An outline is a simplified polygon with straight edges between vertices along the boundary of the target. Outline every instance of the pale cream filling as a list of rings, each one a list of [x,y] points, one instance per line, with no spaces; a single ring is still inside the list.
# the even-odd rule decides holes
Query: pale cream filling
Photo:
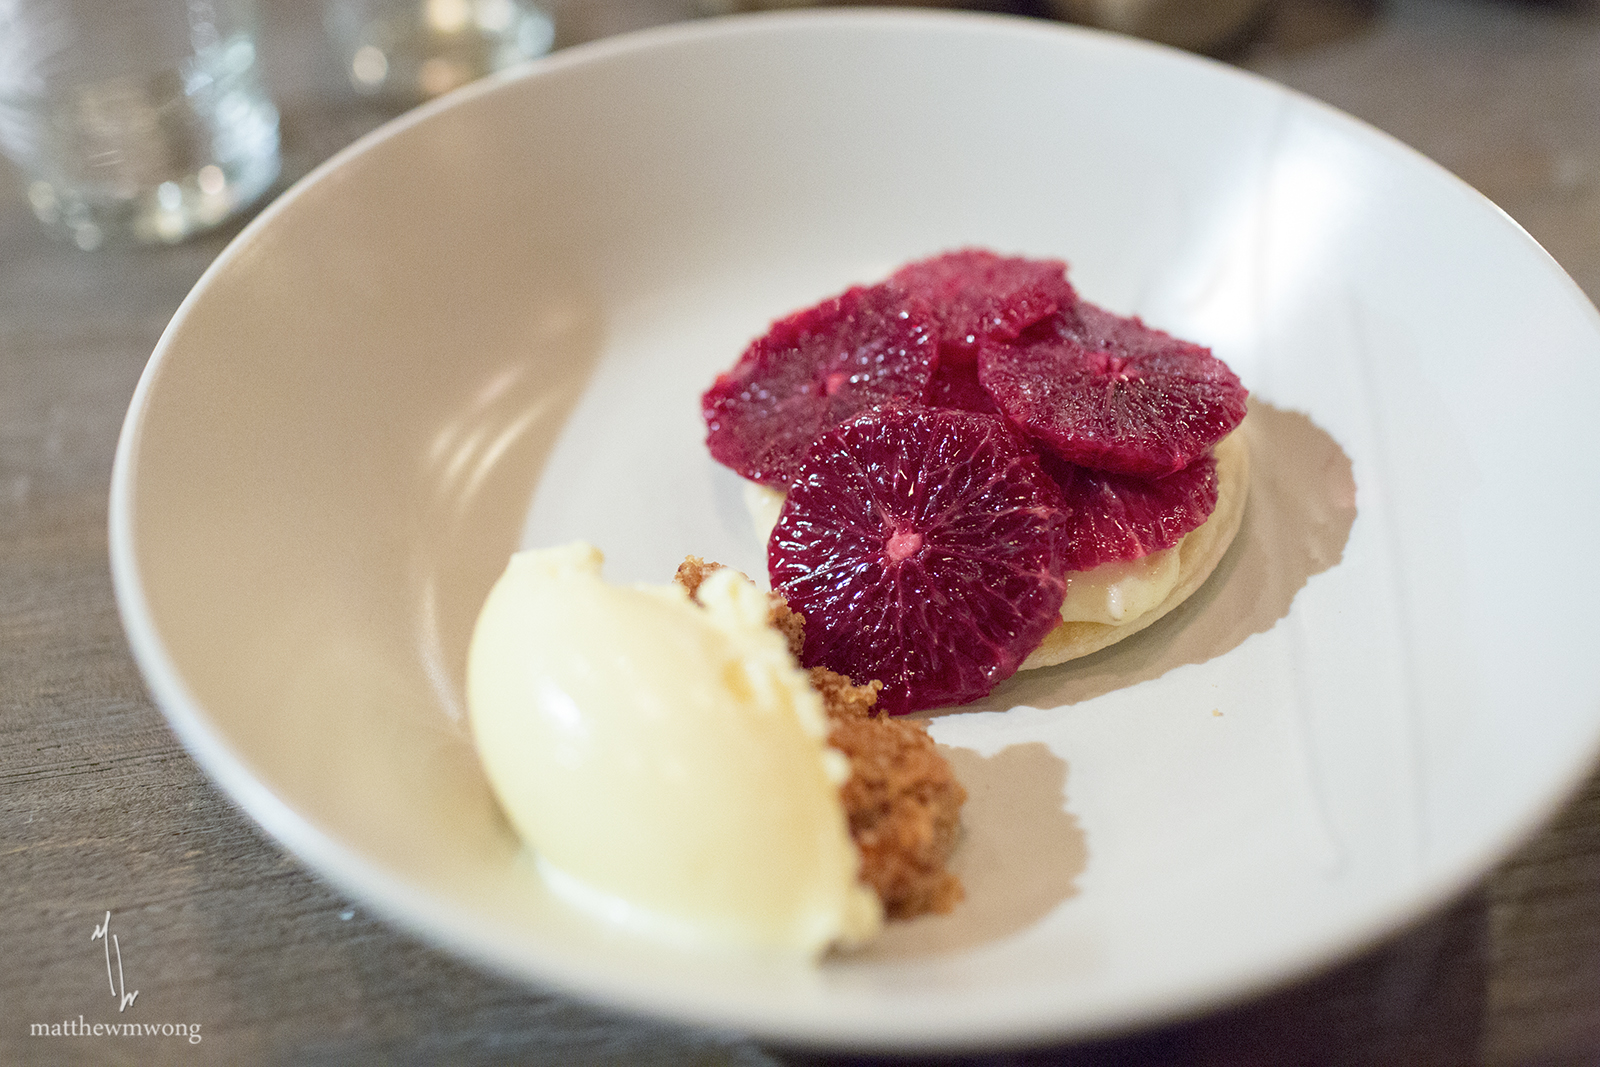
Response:
[[[1066,595],[1060,611],[1061,618],[1067,622],[1079,621],[1118,625],[1133,621],[1162,603],[1176,586],[1180,576],[1180,542],[1133,560],[1108,562],[1086,571],[1070,572],[1066,575]]]

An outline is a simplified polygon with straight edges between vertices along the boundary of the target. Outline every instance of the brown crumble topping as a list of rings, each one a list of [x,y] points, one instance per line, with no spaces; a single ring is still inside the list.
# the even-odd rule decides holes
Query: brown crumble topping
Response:
[[[782,596],[774,592],[769,592],[769,624],[785,636],[791,653],[798,659],[803,648],[804,638],[803,630],[804,622],[803,617],[790,609]],[[696,597],[699,586],[710,573],[723,568],[722,563],[709,563],[695,556],[687,556],[676,572],[675,580],[687,590],[692,597]]]

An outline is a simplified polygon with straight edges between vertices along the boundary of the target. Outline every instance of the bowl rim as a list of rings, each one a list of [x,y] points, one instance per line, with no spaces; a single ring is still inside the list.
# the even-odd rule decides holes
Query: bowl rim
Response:
[[[829,1025],[796,1013],[730,1013],[709,1008],[699,999],[617,988],[607,969],[552,972],[546,963],[497,943],[471,913],[412,885],[315,824],[262,781],[191,691],[156,627],[138,562],[134,531],[141,436],[148,405],[187,320],[219,276],[235,268],[287,212],[357,158],[431,120],[510,86],[572,68],[694,41],[803,32],[819,27],[947,28],[1073,40],[1077,46],[1144,52],[1245,83],[1331,118],[1385,152],[1395,153],[1470,192],[1543,256],[1553,275],[1582,300],[1600,334],[1600,314],[1571,277],[1510,215],[1459,177],[1392,135],[1325,102],[1251,71],[1163,45],[1081,26],[986,12],[866,7],[749,13],[655,26],[564,48],[476,81],[393,118],[349,144],[297,180],[256,215],[210,263],[168,321],[138,381],[117,439],[110,483],[108,526],[110,572],[119,615],[140,674],[173,731],[207,776],[274,839],[318,875],[399,927],[433,945],[509,978],[631,1014],[722,1030],[730,1028],[802,1047],[899,1051],[994,1049],[1110,1036],[1190,1018],[1248,999],[1343,962],[1444,909],[1569,803],[1600,759],[1600,720],[1588,747],[1576,753],[1540,805],[1529,807],[1504,833],[1481,842],[1468,858],[1390,898],[1383,913],[1329,934],[1265,966],[1184,998],[1133,1004],[1090,1020],[1057,1012],[990,1020],[988,1025],[928,1029],[926,1019],[885,1021],[874,1025]]]

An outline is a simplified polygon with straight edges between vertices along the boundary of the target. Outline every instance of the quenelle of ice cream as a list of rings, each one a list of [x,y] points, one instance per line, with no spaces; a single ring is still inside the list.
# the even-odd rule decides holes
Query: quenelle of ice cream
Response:
[[[767,596],[734,571],[718,572],[704,580],[694,601],[680,586],[618,586],[601,579],[602,554],[584,543],[515,554],[481,610],[470,648],[467,686],[472,732],[488,778],[510,822],[534,854],[548,885],[570,902],[646,935],[695,946],[779,951],[815,957],[831,945],[859,944],[882,927],[882,905],[858,880],[860,864],[837,789],[850,771],[844,756],[826,745],[827,724],[819,697],[768,620]]]

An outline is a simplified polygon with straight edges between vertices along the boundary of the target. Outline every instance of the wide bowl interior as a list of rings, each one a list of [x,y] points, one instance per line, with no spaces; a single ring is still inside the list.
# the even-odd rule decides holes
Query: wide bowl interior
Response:
[[[163,337],[129,412],[113,484],[112,564],[131,643],[156,698],[204,768],[274,835],[342,887],[423,935],[500,971],[628,1008],[797,1041],[897,1048],[1086,1035],[1197,1010],[1318,965],[1412,918],[1465,885],[1545,817],[1590,765],[1600,728],[1600,683],[1592,669],[1596,476],[1585,463],[1600,374],[1595,311],[1543,251],[1487,201],[1414,153],[1332,110],[1222,66],[1108,36],[1022,20],[926,13],[838,12],[738,18],[644,33],[567,52],[402,119],[320,169],[256,220],[206,274]],[[704,455],[697,394],[772,318],[925,254],[966,245],[1067,259],[1084,296],[1214,346],[1254,391],[1258,504],[1205,596],[1112,654],[1014,682],[976,709],[934,718],[933,730],[999,799],[966,844],[1002,874],[971,893],[988,928],[945,936],[935,922],[865,956],[829,958],[817,969],[688,954],[631,941],[547,897],[493,805],[462,726],[462,663],[477,605],[515,546],[584,537],[605,549],[615,579],[664,581],[686,552],[761,569],[735,481]],[[1057,881],[1027,898],[1040,869]]]

